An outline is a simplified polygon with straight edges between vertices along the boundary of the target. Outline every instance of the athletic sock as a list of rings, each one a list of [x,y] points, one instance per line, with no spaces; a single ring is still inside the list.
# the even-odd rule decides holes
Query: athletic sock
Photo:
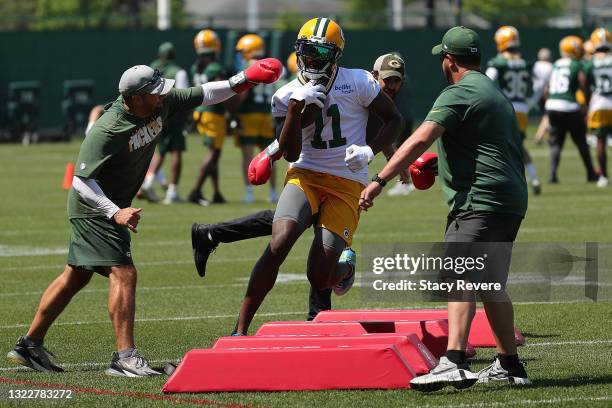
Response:
[[[120,359],[131,357],[135,349],[134,347],[130,347],[123,350],[119,350],[118,353]]]
[[[155,174],[155,178],[161,185],[165,185],[167,182],[164,172],[161,168],[160,170],[159,169]]]
[[[447,350],[445,356],[452,362],[459,366],[462,365],[466,364],[466,355],[465,350]]]
[[[247,194],[253,194],[253,187],[252,185],[249,185],[245,186],[246,195]]]
[[[501,367],[508,371],[512,371],[516,369],[520,366],[520,360],[519,362],[518,354],[508,355],[504,355],[498,354],[498,357],[500,361]]]
[[[526,170],[530,179],[533,180],[538,178],[537,175],[536,169],[533,163],[529,163],[525,165]]]
[[[176,188],[177,188],[176,184],[169,184],[168,187],[167,191],[167,195],[171,196],[176,194]]]

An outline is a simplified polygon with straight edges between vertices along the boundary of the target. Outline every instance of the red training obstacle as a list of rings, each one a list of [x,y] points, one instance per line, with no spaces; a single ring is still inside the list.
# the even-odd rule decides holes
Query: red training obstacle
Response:
[[[448,313],[446,309],[415,309],[411,310],[344,310],[322,311],[314,319],[315,322],[344,321],[349,322],[394,321],[394,322],[406,320],[411,321],[419,320],[444,319],[448,318]],[[476,310],[468,340],[475,347],[495,347],[495,340],[484,310],[480,308]],[[517,345],[523,345],[525,340],[519,329],[515,327],[515,338]]]
[[[163,387],[164,392],[274,391],[297,390],[354,389],[384,389],[407,388],[415,374],[394,345],[372,344],[374,345],[333,347],[297,347],[289,349],[268,348],[222,349],[197,349],[189,351]]]
[[[369,345],[394,345],[400,354],[417,375],[424,374],[437,365],[437,360],[414,333],[406,334],[378,333],[372,334],[336,336],[316,335],[300,335],[294,336],[290,335],[272,336],[237,336],[223,337],[217,340],[212,349],[253,349],[257,348],[292,349],[302,347],[345,347]]]

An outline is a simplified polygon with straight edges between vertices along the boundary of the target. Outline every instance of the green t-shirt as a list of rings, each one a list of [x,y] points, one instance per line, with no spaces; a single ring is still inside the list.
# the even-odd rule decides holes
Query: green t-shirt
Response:
[[[488,62],[488,68],[494,68],[497,72],[497,76],[495,81],[507,98],[514,102],[526,102],[529,91],[532,87],[532,80],[531,75],[532,69],[532,65],[520,57],[508,59],[501,54],[499,54]]]
[[[275,92],[275,88],[274,84],[259,84],[249,90],[245,100],[240,106],[239,113],[271,113],[271,100]]]
[[[172,61],[165,61],[158,59],[151,63],[150,67],[154,69],[158,69],[161,73],[162,77],[166,78],[175,79],[178,72],[182,70],[182,68]]]
[[[198,67],[197,60],[192,66],[190,71],[193,85],[196,86],[200,86],[208,82],[225,79],[228,77],[226,70],[224,69],[222,65],[215,61],[211,62],[202,69]],[[199,106],[196,110],[200,112],[210,112],[222,115],[224,114],[225,110],[222,104]]]
[[[169,136],[172,137],[182,137],[183,131],[190,112],[182,111],[168,118],[164,125],[163,133],[163,137]],[[157,59],[150,64],[152,68],[160,70],[163,78],[176,79],[177,73],[184,69],[172,61],[168,61]]]
[[[471,210],[524,216],[527,208],[527,191],[521,151],[521,141],[513,107],[511,103],[488,77],[478,71],[472,71],[465,74],[458,83],[445,88],[435,102],[425,120],[434,122],[444,127],[446,131],[438,141],[438,169],[443,193],[452,211],[459,210]]]
[[[559,100],[572,102],[576,102],[575,92],[579,89],[578,73],[583,69],[582,62],[568,58],[561,58],[554,63],[549,82],[549,100]]]
[[[81,145],[74,174],[81,177],[94,179],[108,198],[121,208],[129,207],[143,181],[167,117],[179,111],[191,109],[202,103],[203,95],[201,86],[184,89],[172,89],[165,97],[161,108],[148,118],[138,118],[125,110],[122,96],[106,107],[104,113],[96,122]],[[68,218],[80,218],[99,217],[100,213],[83,200],[72,188],[68,196]]]
[[[597,56],[595,56],[585,64],[584,68],[589,84],[592,88],[594,93],[600,95],[609,97],[612,96],[612,55],[609,54],[602,58]]]

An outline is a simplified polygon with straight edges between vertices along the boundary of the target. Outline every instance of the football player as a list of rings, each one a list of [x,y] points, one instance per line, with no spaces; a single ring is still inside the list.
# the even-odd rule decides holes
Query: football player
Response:
[[[278,151],[275,155],[282,155],[291,165],[286,175],[285,186],[279,199],[273,220],[271,241],[254,267],[234,331],[234,335],[245,335],[256,312],[275,282],[279,268],[296,241],[311,224],[315,231],[307,263],[307,276],[312,286],[319,291],[334,287],[346,293],[354,281],[355,257],[353,250],[339,264],[340,256],[346,247],[350,247],[359,219],[358,205],[360,192],[368,182],[368,163],[384,146],[393,142],[401,130],[402,118],[393,103],[370,73],[364,70],[342,68],[337,65],[345,44],[342,28],[330,18],[319,17],[307,21],[299,31],[295,45],[299,70],[298,77],[277,91],[272,98],[272,109],[278,137]],[[366,144],[366,126],[370,111],[377,114],[384,123],[378,135],[370,144]]]
[[[239,96],[238,121],[239,125],[235,139],[236,145],[242,149],[242,170],[245,186],[245,193],[244,202],[249,203],[254,202],[253,187],[248,181],[247,175],[248,167],[254,155],[254,147],[258,146],[262,148],[268,145],[274,138],[274,127],[270,109],[271,98],[274,91],[274,85],[268,86],[258,86],[253,88],[248,92]],[[236,70],[241,71],[265,55],[265,44],[263,38],[255,34],[246,34],[239,39],[236,45]],[[276,202],[278,198],[274,173],[270,180],[269,202]]]
[[[550,124],[550,135],[549,142],[551,154],[551,163],[549,179],[549,183],[558,183],[557,172],[566,135],[568,131],[578,149],[587,173],[587,181],[592,182],[597,181],[597,176],[594,171],[588,147],[586,143],[586,125],[580,105],[576,99],[576,93],[579,89],[584,93],[587,103],[590,97],[590,91],[587,86],[587,80],[582,68],[581,60],[583,43],[581,38],[576,36],[566,36],[559,43],[561,58],[554,63],[547,90],[548,96],[545,106]]]
[[[194,110],[193,115],[197,130],[204,138],[204,144],[209,147],[209,152],[203,160],[194,185],[188,197],[188,201],[199,205],[206,206],[210,203],[203,195],[201,189],[208,176],[212,180],[213,193],[212,202],[216,204],[223,204],[225,200],[220,191],[219,178],[219,161],[227,130],[224,104],[200,106]],[[197,33],[194,39],[194,48],[197,55],[197,59],[191,68],[191,74],[193,85],[197,86],[212,81],[226,79],[227,73],[223,66],[217,61],[221,48],[219,37],[215,31],[208,29],[204,29]]]
[[[610,52],[612,41],[612,37],[609,31],[604,28],[597,28],[591,35],[591,42],[595,51],[591,60],[585,64],[585,68],[588,84],[594,90],[589,103],[588,122],[589,133],[597,137],[597,158],[599,163],[600,175],[597,184],[598,187],[607,187],[609,183],[607,172],[606,141],[609,136],[612,136],[612,56]]]
[[[527,100],[529,89],[532,85],[532,64],[524,60],[519,52],[520,44],[519,31],[513,26],[502,26],[495,32],[494,39],[496,43],[498,54],[488,62],[486,75],[493,80],[512,103],[515,111],[521,137],[523,141],[522,148],[523,160],[533,191],[536,195],[541,193],[541,184],[530,156],[524,145],[525,140],[529,109]]]

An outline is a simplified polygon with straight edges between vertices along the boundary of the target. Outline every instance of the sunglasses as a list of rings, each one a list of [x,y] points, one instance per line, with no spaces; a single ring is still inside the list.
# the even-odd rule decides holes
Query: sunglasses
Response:
[[[299,56],[303,56],[313,60],[324,61],[328,61],[334,58],[335,50],[334,46],[327,44],[316,44],[305,42],[298,42],[296,45],[296,54]]]
[[[132,92],[132,95],[137,95],[141,93],[144,89],[150,86],[157,84],[160,80],[162,76],[160,71],[157,69],[155,69],[153,75],[150,80],[149,80],[139,88]]]

